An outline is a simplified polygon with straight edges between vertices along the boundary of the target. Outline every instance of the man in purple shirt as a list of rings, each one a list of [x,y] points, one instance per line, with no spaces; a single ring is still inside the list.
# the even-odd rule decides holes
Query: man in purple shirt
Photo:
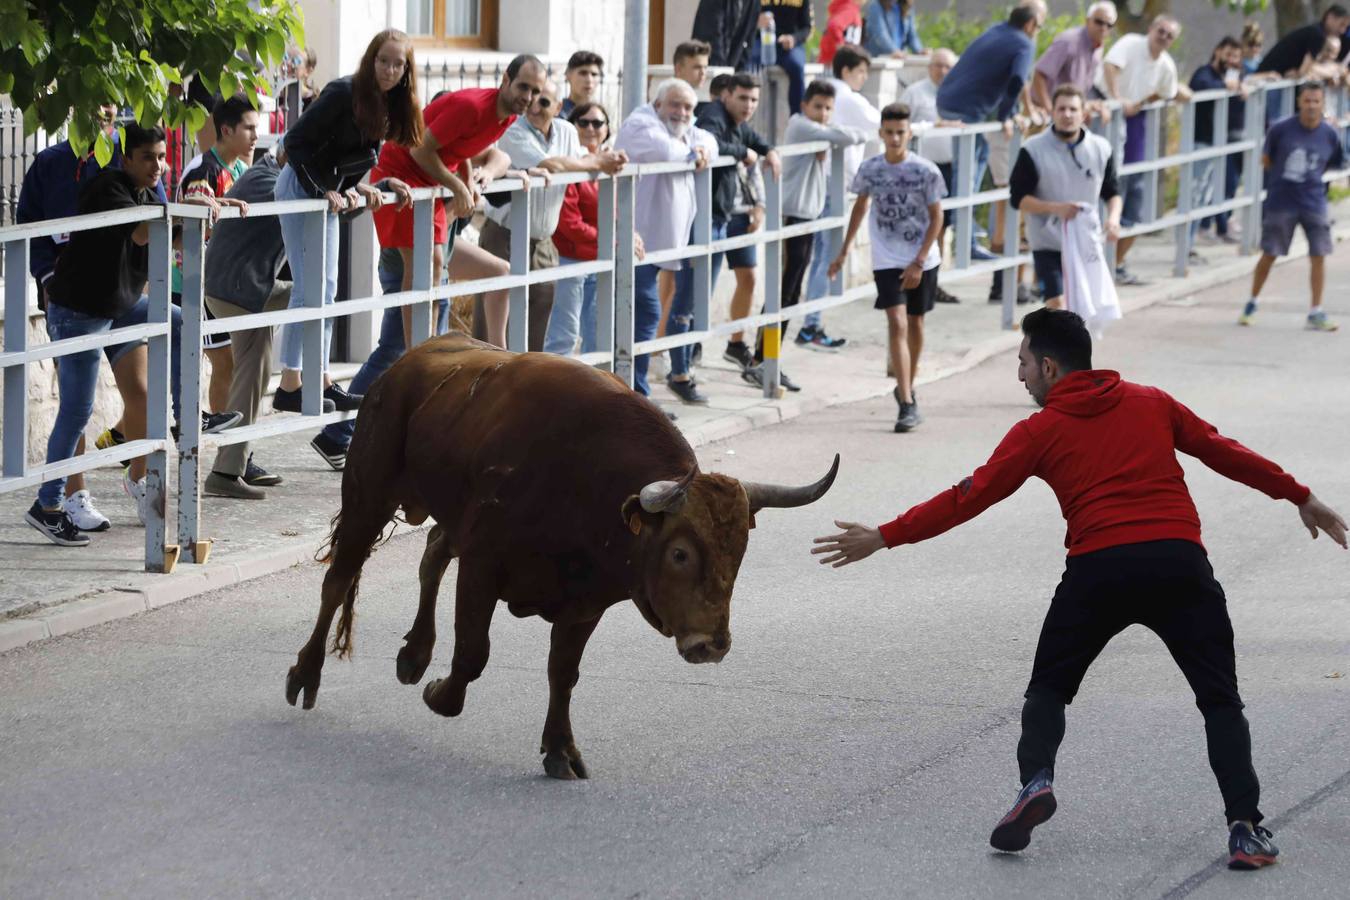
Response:
[[[1096,71],[1101,63],[1104,43],[1115,26],[1117,15],[1115,4],[1106,0],[1092,4],[1087,10],[1085,25],[1062,32],[1052,42],[1035,66],[1031,88],[1031,99],[1036,106],[1048,110],[1053,106],[1051,98],[1058,87],[1064,84],[1073,84],[1083,91],[1085,96],[1090,96]],[[1110,112],[1100,101],[1090,100],[1086,108],[1089,118],[1101,116],[1104,121],[1109,121]]]

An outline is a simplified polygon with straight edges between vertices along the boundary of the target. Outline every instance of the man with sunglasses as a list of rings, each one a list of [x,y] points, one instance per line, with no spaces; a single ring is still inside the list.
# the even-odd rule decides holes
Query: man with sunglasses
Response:
[[[557,86],[548,78],[539,94],[533,98],[524,115],[511,125],[498,141],[498,148],[506,153],[515,169],[538,169],[547,174],[574,172],[602,172],[613,175],[627,162],[627,155],[604,149],[594,154],[587,154],[573,125],[564,119],[556,119],[559,107]],[[558,184],[533,193],[530,199],[530,270],[557,267],[558,253],[551,239],[558,224],[566,187]],[[488,195],[487,217],[480,238],[480,247],[504,259],[510,259],[511,250],[510,209],[509,194]],[[528,350],[542,351],[553,300],[554,284],[540,283],[529,287]]]
[[[1052,97],[1057,89],[1064,84],[1073,84],[1086,96],[1090,95],[1095,74],[1102,61],[1104,44],[1114,28],[1117,20],[1117,11],[1114,3],[1102,0],[1088,7],[1084,26],[1065,30],[1058,34],[1035,65],[1031,87],[1032,102],[1044,110],[1053,110]],[[1099,100],[1088,100],[1087,112],[1089,120],[1100,115],[1104,122],[1110,119],[1110,111]]]
[[[1179,81],[1175,62],[1167,51],[1180,34],[1180,25],[1173,16],[1163,14],[1154,18],[1146,35],[1128,34],[1117,40],[1105,58],[1103,67],[1104,95],[1120,101],[1126,122],[1126,136],[1122,160],[1126,164],[1142,161],[1145,155],[1145,114],[1141,107],[1156,101],[1176,98],[1184,103],[1191,95],[1190,89]],[[1122,175],[1120,187],[1124,200],[1121,224],[1127,228],[1141,221],[1147,174]],[[1119,241],[1116,262],[1116,282],[1122,285],[1139,285],[1142,281],[1125,267],[1125,258],[1135,239],[1127,236]]]

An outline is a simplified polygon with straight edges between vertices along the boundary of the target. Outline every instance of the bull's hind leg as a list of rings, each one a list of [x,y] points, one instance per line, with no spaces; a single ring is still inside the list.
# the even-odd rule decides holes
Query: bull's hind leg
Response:
[[[475,566],[461,559],[456,585],[455,642],[450,675],[446,678],[430,681],[424,690],[424,701],[433,711],[445,716],[456,716],[462,711],[467,685],[479,677],[486,665],[490,652],[489,629],[498,594],[495,566]]]
[[[341,515],[333,533],[331,563],[323,582],[320,609],[312,635],[299,652],[296,664],[289,669],[286,684],[287,702],[294,706],[303,691],[303,709],[311,709],[315,705],[325,653],[325,646],[334,615],[340,607],[346,607],[344,614],[344,632],[350,640],[351,608],[355,601],[361,570],[375,542],[395,511],[397,505],[392,503],[384,510],[348,510]]]
[[[588,773],[574,740],[570,718],[570,703],[572,690],[578,679],[580,661],[589,638],[600,621],[599,617],[591,621],[571,624],[556,623],[552,626],[550,654],[548,664],[549,692],[549,706],[540,749],[544,756],[543,763],[546,773],[551,777],[567,780],[588,778]]]
[[[430,529],[426,547],[419,569],[421,589],[418,609],[413,625],[405,637],[405,643],[398,653],[396,665],[397,679],[404,684],[416,684],[421,680],[432,658],[436,638],[435,617],[438,594],[444,574],[453,556],[448,536],[438,523]]]

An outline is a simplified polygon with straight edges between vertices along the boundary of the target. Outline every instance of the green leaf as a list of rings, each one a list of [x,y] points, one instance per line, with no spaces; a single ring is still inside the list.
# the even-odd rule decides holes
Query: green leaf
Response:
[[[13,90],[15,82],[14,75],[7,70],[0,70],[0,94],[7,94]]]
[[[230,71],[225,71],[221,73],[219,80],[219,91],[222,96],[227,97],[233,96],[238,90],[238,85],[234,75]]]
[[[273,30],[266,35],[267,62],[272,65],[279,64],[286,51],[284,38],[279,31]]]
[[[111,160],[113,152],[113,147],[112,140],[106,132],[100,130],[94,145],[94,155],[100,167],[106,167]]]

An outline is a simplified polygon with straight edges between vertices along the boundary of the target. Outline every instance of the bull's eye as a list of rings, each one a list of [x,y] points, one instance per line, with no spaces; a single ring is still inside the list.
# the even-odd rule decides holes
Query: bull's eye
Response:
[[[683,564],[687,562],[689,557],[687,551],[681,548],[676,548],[673,552],[672,557],[674,562],[678,564]]]

